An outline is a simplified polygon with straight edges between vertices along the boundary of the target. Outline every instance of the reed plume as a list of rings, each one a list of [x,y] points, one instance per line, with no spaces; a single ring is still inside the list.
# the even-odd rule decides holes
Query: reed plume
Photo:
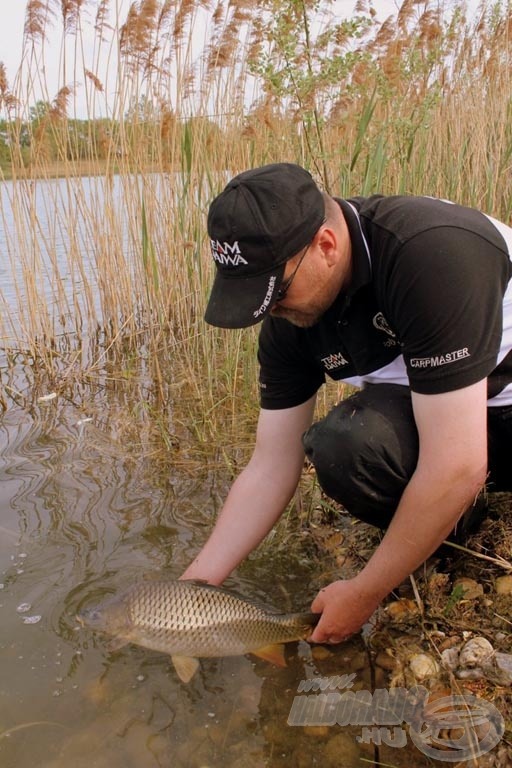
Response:
[[[9,94],[9,87],[5,65],[4,63],[0,61],[0,104],[4,101],[5,97]]]
[[[84,73],[87,78],[92,82],[96,90],[103,93],[104,87],[100,80],[94,73],[87,69],[84,69]]]
[[[51,6],[50,0],[28,0],[25,15],[24,32],[24,36],[28,39],[34,42],[41,42],[45,40],[47,27],[50,23],[55,14]]]
[[[104,39],[104,33],[109,27],[108,21],[110,8],[110,0],[101,0],[98,5],[95,17],[94,27],[100,38],[100,39]]]
[[[48,113],[51,120],[58,121],[65,119],[67,116],[67,112],[70,100],[73,94],[73,90],[68,86],[63,86],[58,92]]]
[[[89,0],[61,0],[61,11],[64,28],[66,32],[72,33],[76,30],[81,8]]]

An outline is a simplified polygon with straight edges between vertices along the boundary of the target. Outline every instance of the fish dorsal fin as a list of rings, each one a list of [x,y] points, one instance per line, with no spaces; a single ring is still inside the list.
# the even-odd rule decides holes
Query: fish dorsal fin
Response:
[[[182,682],[187,683],[190,681],[196,672],[199,666],[199,662],[197,658],[176,655],[172,655],[171,658],[177,673]]]
[[[270,662],[277,666],[286,667],[286,662],[284,652],[284,644],[273,644],[250,652],[251,654]]]

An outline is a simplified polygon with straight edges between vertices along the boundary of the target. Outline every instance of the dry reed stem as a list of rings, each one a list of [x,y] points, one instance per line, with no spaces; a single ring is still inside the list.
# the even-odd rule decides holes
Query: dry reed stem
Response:
[[[18,344],[39,353],[45,338],[64,345],[60,333],[74,330],[80,339],[98,328],[110,355],[95,357],[101,362],[139,346],[148,354],[158,355],[158,368],[150,373],[156,390],[164,397],[166,360],[177,354],[203,408],[215,415],[215,391],[234,403],[244,392],[255,403],[253,359],[238,339],[206,329],[201,319],[211,277],[211,264],[205,246],[205,210],[229,171],[284,158],[310,165],[321,156],[307,141],[303,118],[320,113],[323,154],[336,193],[405,192],[433,194],[484,207],[491,213],[506,216],[512,203],[510,114],[506,94],[510,93],[510,17],[492,25],[488,15],[470,25],[463,15],[446,25],[434,4],[405,1],[393,21],[375,22],[370,4],[360,0],[356,10],[367,19],[355,37],[348,27],[326,24],[305,51],[302,43],[284,52],[269,34],[269,17],[285,11],[288,3],[164,1],[132,2],[117,38],[122,48],[122,64],[114,89],[120,94],[111,122],[88,120],[83,147],[75,146],[72,121],[66,119],[76,93],[64,84],[47,113],[29,125],[20,115],[11,125],[14,173],[26,172],[27,157],[42,176],[49,179],[56,159],[85,225],[87,249],[75,233],[77,215],[56,198],[48,202],[60,212],[43,248],[31,198],[17,197],[20,254],[11,243],[12,259],[21,258],[17,290],[22,308]],[[106,179],[116,179],[126,202],[127,227],[118,220],[114,190],[107,185],[104,199],[88,199],[73,177],[81,151]],[[53,253],[49,267],[55,311],[37,302],[38,279],[44,272],[45,249],[56,252],[57,231],[69,232],[70,247],[64,264]],[[60,3],[32,0],[27,6],[26,36],[41,43]],[[292,75],[280,91],[269,78],[259,77],[254,97],[248,98],[248,73],[269,51],[278,75],[287,65]],[[141,258],[141,189],[142,184],[154,257],[150,275]],[[302,13],[315,3],[297,4],[280,19],[284,30],[298,39],[305,29]],[[100,40],[109,35],[110,2],[98,2],[94,24]],[[192,45],[194,23],[201,9],[207,19],[207,36],[199,53]],[[95,63],[84,62],[85,77],[99,93],[109,82]],[[68,29],[74,29],[86,3],[65,3],[61,10]],[[244,381],[226,373],[227,385],[219,383],[218,368],[228,372],[237,360],[244,368]],[[62,289],[64,274],[73,274],[82,287],[68,296]],[[0,70],[0,97],[6,107],[11,96],[4,70]],[[361,118],[374,93],[372,118],[360,136]],[[158,192],[148,183],[153,171],[167,179]],[[59,364],[42,349],[49,369]],[[359,156],[353,164],[354,147],[360,141]],[[30,147],[21,142],[29,127]],[[322,12],[332,4],[320,3]]]
[[[504,570],[512,572],[512,563],[500,556],[492,557],[475,551],[456,543],[448,541],[444,541],[443,543],[459,551],[461,551],[478,559],[484,560],[493,564]]]

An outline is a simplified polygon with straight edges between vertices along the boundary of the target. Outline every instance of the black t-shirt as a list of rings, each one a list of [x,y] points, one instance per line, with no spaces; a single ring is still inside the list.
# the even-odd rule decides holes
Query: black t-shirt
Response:
[[[360,386],[366,382],[404,383],[417,393],[434,394],[459,389],[488,377],[489,405],[512,404],[512,291],[511,274],[512,230],[478,211],[430,197],[377,196],[338,201],[347,222],[352,244],[353,270],[350,286],[337,299],[316,325],[308,329],[299,328],[284,319],[267,316],[262,325],[259,341],[261,407],[268,409],[288,408],[305,402],[325,382],[325,375]]]

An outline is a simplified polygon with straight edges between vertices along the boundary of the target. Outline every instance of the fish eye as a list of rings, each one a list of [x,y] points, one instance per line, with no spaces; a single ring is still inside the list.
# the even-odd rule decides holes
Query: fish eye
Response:
[[[85,624],[91,623],[95,623],[101,620],[101,611],[95,607],[90,609],[85,609],[79,612],[77,616],[78,621]]]

